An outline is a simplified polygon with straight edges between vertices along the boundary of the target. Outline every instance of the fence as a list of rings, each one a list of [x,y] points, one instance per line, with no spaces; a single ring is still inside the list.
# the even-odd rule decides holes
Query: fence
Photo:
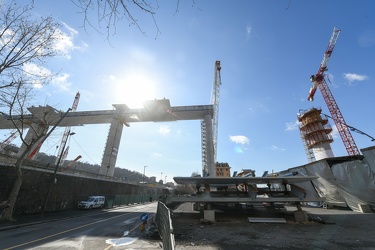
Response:
[[[116,195],[114,196],[106,196],[106,207],[111,207],[125,205],[140,203],[151,202],[159,199],[159,195]]]
[[[175,248],[175,241],[173,232],[172,219],[171,221],[170,210],[163,203],[159,201],[158,203],[156,217],[156,223],[160,237],[162,238],[163,245],[163,249],[166,250],[174,250]]]

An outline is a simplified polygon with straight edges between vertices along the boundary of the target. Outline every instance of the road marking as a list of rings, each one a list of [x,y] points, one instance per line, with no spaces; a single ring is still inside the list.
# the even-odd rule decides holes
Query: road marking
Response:
[[[98,221],[93,222],[88,224],[82,225],[78,227],[72,228],[58,233],[51,235],[38,239],[27,242],[14,246],[5,249],[3,250],[8,250],[23,246],[40,241],[56,236],[69,232],[82,228],[98,223],[113,219],[119,217],[129,215],[127,214],[123,214],[121,215],[120,215],[105,219]]]

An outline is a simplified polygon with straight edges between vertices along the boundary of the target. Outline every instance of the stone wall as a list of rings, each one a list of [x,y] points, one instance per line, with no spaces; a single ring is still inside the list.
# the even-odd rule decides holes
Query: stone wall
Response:
[[[58,172],[56,176],[56,183],[53,185],[44,211],[49,211],[65,209],[76,208],[79,201],[83,200],[91,195],[115,196],[118,195],[149,195],[157,196],[163,194],[163,188],[151,187],[106,180],[100,180],[92,178],[62,174]],[[53,172],[49,171],[43,171],[36,169],[23,168],[23,182],[17,200],[14,211],[15,214],[34,213],[40,212],[41,208],[53,181]],[[0,166],[0,202],[6,200],[13,186],[15,178],[15,171],[13,166]]]

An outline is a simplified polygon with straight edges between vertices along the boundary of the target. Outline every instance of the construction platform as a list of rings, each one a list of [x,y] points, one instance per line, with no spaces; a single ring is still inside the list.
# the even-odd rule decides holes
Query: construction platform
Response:
[[[225,178],[213,177],[174,177],[174,181],[178,184],[195,185],[197,189],[197,193],[191,195],[173,196],[168,202],[175,203],[189,202],[194,203],[195,210],[204,210],[204,220],[215,221],[215,212],[210,205],[220,203],[266,203],[271,204],[280,203],[289,204],[293,203],[297,205],[296,220],[302,222],[307,220],[305,212],[300,209],[300,202],[315,202],[325,200],[317,195],[311,195],[313,188],[311,181],[317,179],[317,176],[291,176],[287,177],[229,177]]]

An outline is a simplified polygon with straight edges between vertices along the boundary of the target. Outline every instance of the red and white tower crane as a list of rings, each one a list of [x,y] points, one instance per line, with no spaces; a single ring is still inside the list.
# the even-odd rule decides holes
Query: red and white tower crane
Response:
[[[336,126],[342,140],[347,151],[348,155],[360,155],[360,153],[353,138],[341,112],[324,78],[324,73],[328,70],[327,65],[332,53],[336,43],[341,30],[334,28],[332,35],[330,39],[318,72],[310,77],[310,82],[311,80],[313,86],[310,89],[308,97],[308,101],[313,101],[316,90],[318,87],[322,94],[333,120],[334,120]]]
[[[10,133],[9,137],[6,138],[8,139],[6,139],[1,143],[0,144],[0,152],[7,146],[16,138],[17,138],[18,134],[17,130],[12,130]]]
[[[64,161],[67,156],[69,148],[69,147],[66,148],[64,152],[63,151],[66,145],[70,132],[71,127],[66,127],[62,138],[58,153],[57,155],[55,164],[57,165],[59,161],[62,162]],[[77,91],[72,107],[71,112],[75,112],[77,108],[79,101],[80,97],[80,93],[78,92]]]

